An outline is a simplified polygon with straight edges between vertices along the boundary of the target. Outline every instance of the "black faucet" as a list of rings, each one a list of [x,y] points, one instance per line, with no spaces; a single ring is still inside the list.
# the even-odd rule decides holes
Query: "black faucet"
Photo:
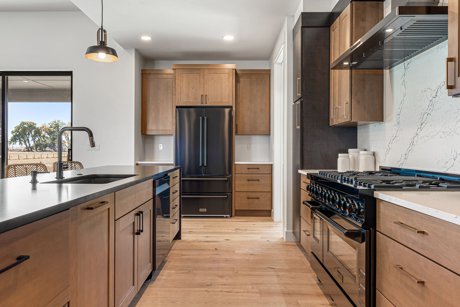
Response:
[[[88,133],[89,139],[90,147],[95,147],[95,142],[94,140],[93,133],[89,128],[85,127],[64,127],[59,131],[58,136],[58,159],[57,166],[56,179],[62,179],[64,178],[63,173],[63,167],[64,163],[62,161],[62,136],[64,132],[69,131],[83,131]]]

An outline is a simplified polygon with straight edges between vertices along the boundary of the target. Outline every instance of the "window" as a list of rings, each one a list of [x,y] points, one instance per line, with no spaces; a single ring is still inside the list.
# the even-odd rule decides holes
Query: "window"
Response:
[[[54,72],[34,73],[17,72],[13,73],[3,73],[3,82],[2,93],[4,98],[2,110],[4,123],[1,143],[4,155],[2,155],[2,175],[9,176],[7,172],[13,165],[28,164],[45,166],[47,171],[54,172],[54,164],[57,160],[57,142],[58,132],[63,126],[72,126],[72,74],[67,72]],[[71,145],[70,133],[64,136],[63,143],[64,147],[63,156],[64,161],[70,159]]]

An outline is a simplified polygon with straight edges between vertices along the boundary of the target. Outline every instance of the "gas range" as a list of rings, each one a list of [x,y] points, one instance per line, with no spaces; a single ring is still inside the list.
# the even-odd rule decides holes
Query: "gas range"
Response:
[[[391,190],[418,191],[425,190],[435,191],[460,190],[460,175],[456,175],[407,169],[386,167],[382,167],[380,171],[364,172],[353,172],[321,171],[316,174],[309,174],[311,182],[307,189],[312,199],[334,211],[335,213],[347,218],[360,225],[366,227],[373,227],[375,224],[375,200],[373,196],[374,191]]]

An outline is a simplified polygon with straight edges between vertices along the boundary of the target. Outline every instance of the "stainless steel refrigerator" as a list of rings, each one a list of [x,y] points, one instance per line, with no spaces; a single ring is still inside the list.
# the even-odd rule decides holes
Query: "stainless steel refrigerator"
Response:
[[[220,216],[227,217],[231,216],[232,208],[232,146],[233,110],[229,107],[178,107],[176,117],[176,164],[182,168],[182,216]]]

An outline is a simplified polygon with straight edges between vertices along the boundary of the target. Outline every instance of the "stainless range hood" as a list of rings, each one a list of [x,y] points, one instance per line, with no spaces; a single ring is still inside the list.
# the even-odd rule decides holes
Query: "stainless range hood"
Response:
[[[331,69],[359,69],[363,70],[378,69],[389,69],[446,40],[448,35],[448,6],[397,6],[389,14],[372,28],[345,52],[337,60],[331,64]]]

